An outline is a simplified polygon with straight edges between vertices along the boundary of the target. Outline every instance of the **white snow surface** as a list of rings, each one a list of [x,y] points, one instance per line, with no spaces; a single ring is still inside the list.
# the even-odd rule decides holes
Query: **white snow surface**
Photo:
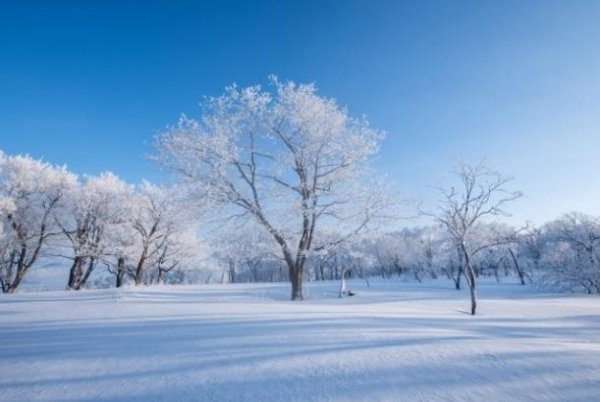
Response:
[[[480,288],[479,315],[468,316],[468,292],[452,290],[450,282],[437,281],[421,284],[372,280],[370,286],[358,280],[349,282],[357,296],[337,299],[338,283],[307,283],[305,290],[307,301],[289,302],[289,284],[204,285],[29,293],[0,296],[0,401],[452,401],[509,401],[529,400],[552,401],[600,401],[600,301],[599,297],[541,294],[514,283],[484,283]]]

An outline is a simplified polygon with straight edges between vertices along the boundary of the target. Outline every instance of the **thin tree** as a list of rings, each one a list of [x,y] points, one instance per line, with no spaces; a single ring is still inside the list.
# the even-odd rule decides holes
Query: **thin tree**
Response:
[[[483,250],[501,244],[511,243],[517,233],[487,238],[477,237],[477,230],[479,226],[487,217],[510,216],[504,208],[509,203],[521,197],[522,193],[518,191],[509,191],[504,187],[513,179],[505,177],[488,167],[484,162],[473,165],[462,164],[456,169],[455,174],[460,183],[458,187],[438,188],[441,195],[437,212],[428,212],[420,211],[423,215],[432,217],[446,230],[451,240],[457,248],[462,261],[466,280],[470,290],[471,305],[470,313],[475,316],[477,307],[477,291],[476,274],[472,263],[475,256]]]

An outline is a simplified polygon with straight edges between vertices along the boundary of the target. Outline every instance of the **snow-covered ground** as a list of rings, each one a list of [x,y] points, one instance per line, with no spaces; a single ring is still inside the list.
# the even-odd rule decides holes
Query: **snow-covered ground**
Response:
[[[481,286],[479,316],[467,316],[468,291],[454,291],[449,282],[412,283],[372,281],[369,289],[364,282],[354,281],[351,288],[359,293],[353,297],[337,299],[338,283],[311,283],[306,286],[307,301],[288,302],[289,286],[284,284],[215,285],[33,293],[0,296],[0,401],[429,401],[444,400],[501,401],[528,400],[600,401],[600,299],[596,297],[539,294],[513,283],[487,283]]]

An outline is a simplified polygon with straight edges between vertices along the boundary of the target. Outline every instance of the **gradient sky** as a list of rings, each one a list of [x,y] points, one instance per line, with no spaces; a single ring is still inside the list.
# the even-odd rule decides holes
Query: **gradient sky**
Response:
[[[514,221],[544,222],[572,209],[600,216],[600,1],[233,1],[195,2],[159,1],[38,2],[0,0],[0,148],[9,154],[24,153],[70,167],[74,172],[93,174],[110,169],[130,182],[160,177],[156,167],[146,159],[153,136],[184,113],[196,117],[202,95],[219,95],[226,85],[266,83],[269,73],[299,82],[316,82],[321,94],[335,98],[355,115],[366,114],[373,125],[389,132],[375,165],[410,195],[431,204],[435,197],[429,186],[446,182],[449,170],[460,161],[475,162],[482,158],[507,175],[516,177],[512,187],[527,194],[513,206]]]

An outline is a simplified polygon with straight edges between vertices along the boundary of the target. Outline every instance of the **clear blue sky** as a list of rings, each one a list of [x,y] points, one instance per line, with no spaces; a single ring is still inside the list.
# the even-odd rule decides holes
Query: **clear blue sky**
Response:
[[[514,207],[515,220],[532,219],[538,223],[574,209],[600,216],[600,1],[232,1],[196,2],[158,1],[38,2],[0,0],[0,148],[9,154],[26,153],[68,166],[78,174],[112,170],[128,181],[157,178],[156,168],[145,159],[154,135],[176,120],[182,112],[195,117],[202,95],[217,95],[230,83],[246,84],[265,83],[269,73],[299,82],[315,82],[323,95],[335,97],[355,115],[367,114],[373,125],[389,132],[376,165],[411,195],[431,202],[433,194],[427,185],[441,184],[457,161],[472,162],[484,157],[505,174],[517,177],[513,185],[528,195]]]

